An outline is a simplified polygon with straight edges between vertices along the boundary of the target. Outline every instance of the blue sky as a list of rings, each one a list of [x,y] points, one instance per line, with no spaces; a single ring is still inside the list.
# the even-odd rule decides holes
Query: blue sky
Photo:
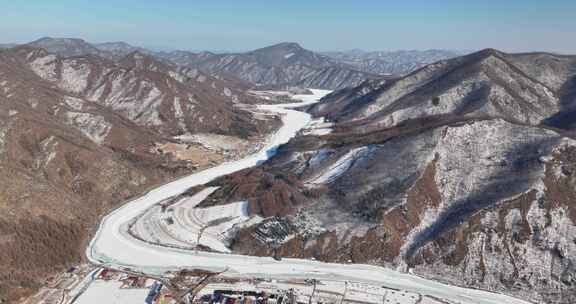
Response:
[[[576,0],[558,0],[486,0],[482,1],[460,0],[357,0],[353,1],[301,0],[268,1],[260,0],[187,0],[158,1],[138,0],[0,0],[0,42],[25,42],[45,36],[60,37],[77,37],[96,42],[123,40],[139,46],[201,50],[248,50],[283,41],[295,41],[312,50],[341,50],[357,48],[369,50],[424,49],[437,48],[471,50],[491,47],[507,51],[528,51],[537,50],[576,54]]]

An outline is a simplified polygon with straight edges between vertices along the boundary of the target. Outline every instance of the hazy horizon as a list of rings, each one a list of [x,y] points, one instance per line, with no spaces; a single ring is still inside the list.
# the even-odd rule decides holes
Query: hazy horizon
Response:
[[[340,51],[354,49],[378,51],[445,49],[461,51],[494,48],[508,52],[543,51],[576,55],[576,19],[572,15],[576,8],[576,2],[559,0],[545,2],[530,0],[525,1],[511,0],[504,3],[491,0],[474,3],[449,0],[433,2],[421,0],[399,2],[395,1],[309,1],[295,0],[288,3],[274,3],[258,0],[237,2],[227,1],[210,2],[174,0],[168,4],[145,0],[141,1],[129,0],[119,3],[107,0],[97,2],[64,0],[56,2],[30,0],[0,4],[4,16],[0,21],[0,43],[25,43],[45,36],[80,38],[93,43],[123,41],[141,47],[169,50],[181,49],[195,51],[201,50],[238,52],[250,50],[286,41],[298,42],[305,48],[318,51]]]
[[[124,42],[134,47],[138,47],[154,51],[182,51],[199,52],[206,51],[216,53],[223,53],[228,52],[232,53],[239,52],[237,53],[247,52],[266,47],[282,43],[297,43],[302,47],[313,51],[330,53],[328,52],[350,52],[354,51],[371,52],[390,52],[413,51],[451,51],[465,53],[477,51],[477,50],[450,49],[444,48],[405,49],[365,49],[361,48],[335,49],[318,50],[309,48],[305,45],[297,41],[280,41],[269,44],[263,45],[248,49],[204,49],[200,48],[196,49],[178,48],[174,48],[161,46],[147,45],[143,45],[136,43],[132,43],[126,40],[104,41],[92,41],[81,37],[65,36],[67,37],[55,36],[45,36],[32,39],[19,41],[0,41],[0,44],[18,44],[16,45],[26,44],[43,38],[62,39],[81,39],[90,44],[115,43]]]

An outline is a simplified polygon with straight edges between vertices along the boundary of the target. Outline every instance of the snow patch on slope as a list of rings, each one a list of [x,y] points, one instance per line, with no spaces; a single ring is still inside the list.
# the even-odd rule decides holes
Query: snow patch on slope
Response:
[[[321,171],[321,173],[312,178],[310,178],[306,183],[313,184],[326,184],[330,183],[334,181],[351,167],[357,159],[362,157],[366,155],[369,151],[371,147],[365,146],[357,148],[351,150],[341,157],[328,167]]]
[[[67,105],[73,109],[77,111],[81,111],[84,103],[84,101],[78,98],[73,97],[69,96],[66,96],[64,100]]]
[[[56,80],[57,73],[56,72],[56,67],[55,60],[58,58],[54,55],[46,55],[48,56],[39,57],[35,59],[29,63],[30,68],[39,76],[44,79],[52,81]]]
[[[72,125],[82,132],[85,136],[89,137],[92,141],[100,145],[104,142],[111,128],[111,124],[107,122],[105,118],[101,116],[89,113],[75,112],[67,112],[66,116],[68,124]]]
[[[88,65],[77,62],[73,60],[66,60],[62,62],[61,80],[59,83],[59,87],[70,92],[77,93],[77,94],[81,93],[85,90],[88,85],[88,78],[90,74],[90,70]]]

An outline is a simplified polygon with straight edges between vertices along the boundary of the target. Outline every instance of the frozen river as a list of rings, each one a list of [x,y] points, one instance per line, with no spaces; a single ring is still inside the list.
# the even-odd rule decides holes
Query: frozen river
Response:
[[[127,232],[129,223],[135,218],[157,203],[183,192],[192,186],[204,184],[218,177],[251,167],[269,158],[276,147],[287,142],[311,121],[311,115],[291,109],[297,106],[316,102],[330,91],[313,90],[314,95],[299,95],[295,97],[303,101],[297,104],[269,105],[258,106],[262,109],[281,114],[283,125],[277,132],[270,137],[266,145],[261,151],[240,160],[226,163],[179,179],[154,189],[116,209],[103,219],[95,236],[86,251],[87,257],[94,263],[117,269],[127,268],[144,273],[157,275],[184,268],[194,268],[217,271],[227,271],[225,275],[268,278],[309,278],[350,281],[377,284],[436,297],[460,303],[488,304],[517,303],[529,303],[524,301],[499,294],[447,285],[408,274],[376,266],[353,264],[336,264],[297,259],[285,259],[278,261],[268,257],[257,257],[229,254],[201,252],[171,248],[147,243],[134,238]]]

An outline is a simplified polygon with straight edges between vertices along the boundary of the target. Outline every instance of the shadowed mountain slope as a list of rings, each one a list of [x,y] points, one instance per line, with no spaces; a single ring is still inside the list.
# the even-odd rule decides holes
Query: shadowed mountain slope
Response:
[[[569,116],[573,99],[574,57],[548,54],[508,54],[488,49],[473,54],[432,64],[393,81],[367,81],[356,87],[333,92],[308,110],[316,116],[326,116],[282,148],[263,168],[246,170],[212,185],[224,187],[211,194],[221,202],[248,199],[251,213],[268,217],[266,223],[247,228],[239,233],[233,248],[242,253],[307,257],[330,261],[372,263],[413,271],[421,275],[456,284],[508,293],[541,303],[572,303],[576,298],[574,290],[576,265],[576,181],[574,177],[576,142],[571,128],[576,118]],[[566,118],[560,125],[549,122],[562,114]],[[271,227],[291,227],[278,234]]]

